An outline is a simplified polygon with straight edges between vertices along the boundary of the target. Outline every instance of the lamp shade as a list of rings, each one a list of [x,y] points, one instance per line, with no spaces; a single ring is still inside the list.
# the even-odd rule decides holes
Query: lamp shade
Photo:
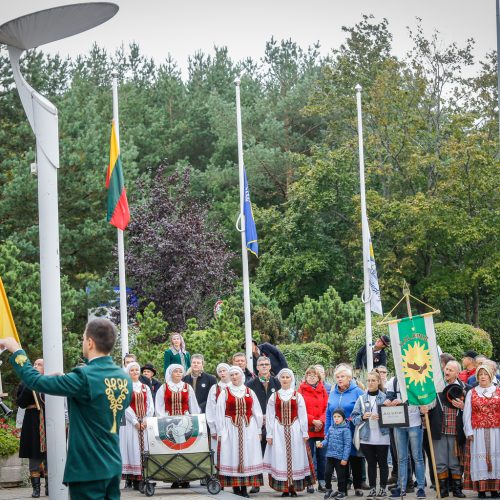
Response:
[[[94,3],[84,3],[55,7],[22,16],[12,20],[0,26],[0,42],[24,50],[31,49],[47,43],[53,42],[85,31],[104,23],[116,14],[119,9],[118,5],[108,2],[96,2]]]

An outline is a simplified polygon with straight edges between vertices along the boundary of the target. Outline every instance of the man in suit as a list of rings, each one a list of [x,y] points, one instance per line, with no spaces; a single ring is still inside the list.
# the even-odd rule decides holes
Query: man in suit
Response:
[[[261,434],[261,442],[262,454],[264,455],[266,444],[266,415],[267,403],[271,395],[281,388],[280,381],[271,375],[271,363],[268,357],[260,356],[257,360],[257,368],[258,376],[251,379],[246,385],[255,392],[261,407],[263,415],[263,422]],[[258,493],[260,489],[257,487],[253,487],[250,491],[250,493]]]
[[[130,377],[114,363],[110,355],[114,347],[116,339],[116,328],[108,319],[99,318],[91,321],[87,324],[82,340],[83,357],[87,359],[86,365],[74,368],[70,373],[63,375],[42,375],[32,365],[16,340],[12,337],[0,339],[0,348],[5,348],[12,353],[10,362],[17,374],[30,390],[45,394],[68,397],[69,425],[68,451],[63,482],[68,485],[71,500],[92,500],[97,499],[116,500],[120,498],[120,485],[122,466],[119,444],[118,428],[122,417],[131,400],[132,384]]]
[[[185,376],[183,380],[190,385],[191,385],[194,390],[198,404],[202,412],[205,413],[206,405],[210,388],[218,382],[215,376],[208,374],[203,371],[204,365],[204,358],[202,354],[193,354],[191,357],[191,365],[189,374]]]

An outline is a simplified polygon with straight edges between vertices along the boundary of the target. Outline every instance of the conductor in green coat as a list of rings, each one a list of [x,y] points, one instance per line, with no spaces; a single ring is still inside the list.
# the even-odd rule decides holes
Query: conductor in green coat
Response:
[[[119,425],[125,409],[130,405],[132,383],[128,375],[114,363],[110,355],[114,347],[116,339],[116,327],[108,320],[100,318],[91,321],[87,324],[82,340],[83,356],[88,360],[86,365],[77,367],[65,375],[52,376],[42,375],[33,368],[24,351],[14,338],[0,339],[0,348],[4,347],[11,352],[10,362],[21,379],[29,388],[40,393],[67,397],[69,417],[69,431],[67,459],[64,474],[64,483],[69,486],[70,499],[75,500],[114,500],[120,498],[120,483],[122,467],[119,445]]]

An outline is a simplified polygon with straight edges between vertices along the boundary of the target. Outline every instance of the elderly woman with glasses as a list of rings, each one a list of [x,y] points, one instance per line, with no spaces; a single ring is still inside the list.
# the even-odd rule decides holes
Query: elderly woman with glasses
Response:
[[[351,414],[359,397],[364,394],[364,390],[360,389],[353,379],[353,373],[351,367],[346,364],[339,364],[334,371],[334,376],[336,383],[329,396],[326,412],[325,435],[327,434],[333,421],[333,413],[337,408],[341,408],[344,412],[346,420],[350,419]],[[362,462],[363,458],[358,456],[356,448],[352,444],[349,462],[356,496],[363,496],[362,485]],[[351,421],[350,426],[351,434],[354,434],[354,427]]]
[[[217,401],[216,420],[216,425],[218,440],[218,455],[217,459],[219,479],[223,487],[232,487],[235,494],[244,497],[249,498],[247,487],[260,487],[263,483],[263,463],[260,443],[262,422],[262,411],[258,400],[254,392],[244,385],[244,372],[239,366],[232,366],[229,370],[230,382],[220,394]]]
[[[319,485],[319,491],[325,491],[325,480],[324,476],[325,468],[325,458],[324,451],[316,447],[316,441],[322,441],[325,436],[324,431],[325,426],[326,410],[328,400],[328,396],[324,386],[321,380],[321,374],[316,366],[310,366],[305,373],[305,379],[301,384],[298,391],[304,398],[308,421],[308,431],[309,435],[308,444],[310,448],[311,454],[315,459],[315,470]],[[308,493],[314,493],[314,488],[310,484],[307,489]]]

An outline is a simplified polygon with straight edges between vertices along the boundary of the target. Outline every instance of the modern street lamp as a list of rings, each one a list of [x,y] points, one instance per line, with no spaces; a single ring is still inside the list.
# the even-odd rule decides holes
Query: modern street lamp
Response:
[[[118,6],[112,3],[101,2],[97,3],[83,3],[52,8],[19,17],[0,26],[0,43],[7,44],[14,77],[23,107],[36,138],[36,159],[38,179],[39,230],[43,352],[46,373],[59,373],[63,370],[59,245],[57,171],[59,167],[59,149],[57,108],[28,84],[20,72],[20,58],[24,51],[77,34],[104,23],[116,14]],[[46,429],[48,462],[50,466],[50,497],[59,500],[67,499],[67,490],[63,483],[63,473],[66,460],[66,443],[64,409],[64,401],[61,397],[46,396]]]

